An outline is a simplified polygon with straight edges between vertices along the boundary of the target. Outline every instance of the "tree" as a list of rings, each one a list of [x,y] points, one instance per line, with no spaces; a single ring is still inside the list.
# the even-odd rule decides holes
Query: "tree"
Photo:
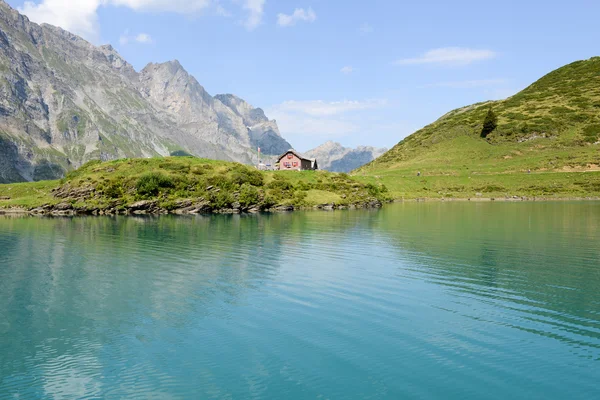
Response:
[[[485,138],[497,128],[498,120],[496,115],[491,108],[490,108],[484,120],[482,132],[481,133],[481,138]]]

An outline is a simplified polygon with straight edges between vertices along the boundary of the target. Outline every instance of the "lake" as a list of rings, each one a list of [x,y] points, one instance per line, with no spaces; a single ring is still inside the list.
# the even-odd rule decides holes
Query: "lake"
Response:
[[[319,212],[240,216],[77,218],[68,219],[0,218],[0,399],[41,399],[109,398],[148,399],[587,399],[600,397],[600,202],[515,203],[396,203],[378,210]]]

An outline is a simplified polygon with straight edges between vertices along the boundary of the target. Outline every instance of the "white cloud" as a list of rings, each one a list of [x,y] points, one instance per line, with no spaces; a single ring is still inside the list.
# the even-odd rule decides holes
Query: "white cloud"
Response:
[[[58,26],[94,42],[99,41],[98,9],[103,6],[120,6],[129,8],[139,12],[166,12],[177,13],[186,15],[198,13],[212,7],[217,15],[224,15],[229,13],[216,0],[37,0],[33,1],[27,0],[18,10],[29,17],[33,21],[39,23],[47,23]],[[262,21],[264,5],[267,0],[243,0],[242,8],[250,13],[244,25],[250,30],[256,28]]]
[[[347,100],[332,102],[326,102],[321,100],[309,101],[292,101],[286,101],[277,106],[278,110],[286,112],[291,112],[320,117],[323,116],[331,116],[343,114],[350,112],[365,110],[382,107],[386,105],[386,100],[380,100],[352,101]]]
[[[314,22],[317,18],[316,14],[312,8],[308,8],[308,10],[297,8],[292,15],[287,15],[282,13],[278,14],[277,24],[282,27],[288,27],[296,25],[297,22],[306,22],[310,23]]]
[[[248,11],[249,14],[244,24],[248,30],[253,30],[257,28],[262,22],[266,0],[244,0],[243,8]]]
[[[299,136],[320,137],[324,140],[337,138],[360,132],[365,128],[361,125],[363,121],[357,112],[383,107],[387,104],[387,100],[376,100],[354,101],[345,100],[341,101],[327,102],[321,100],[307,101],[299,101],[289,100],[270,108],[265,112],[272,118],[276,119],[283,134],[288,137]]]
[[[137,35],[136,34],[135,41],[140,43],[149,44],[153,42],[153,41],[150,35],[145,33],[141,33]]]
[[[371,25],[367,23],[363,23],[360,27],[359,29],[362,34],[369,34],[373,32],[374,30],[374,29]]]
[[[354,72],[354,68],[351,66],[345,66],[339,71],[342,73],[348,75],[352,74]]]
[[[268,114],[276,120],[285,137],[292,138],[295,136],[311,136],[322,137],[324,141],[333,138],[337,138],[359,132],[361,128],[358,124],[353,122],[335,119],[312,118],[295,114],[280,113],[272,111]]]
[[[97,10],[104,0],[79,0],[74,2],[69,0],[43,0],[39,5],[31,1],[25,1],[22,8],[17,9],[22,13],[28,16],[30,20],[39,23],[47,23],[58,26],[92,40],[97,39],[98,33]]]
[[[434,88],[441,87],[459,89],[464,89],[495,86],[502,85],[508,82],[506,79],[485,79],[481,80],[470,80],[460,81],[444,82],[429,84],[422,87],[429,88]]]
[[[149,34],[145,33],[141,33],[132,36],[130,35],[128,30],[121,35],[119,39],[119,43],[123,46],[124,46],[128,44],[133,41],[144,44],[150,44],[154,43],[152,38]]]
[[[395,62],[396,65],[410,65],[431,64],[435,64],[451,66],[463,66],[468,65],[474,62],[495,58],[497,55],[494,51],[483,49],[475,49],[455,47],[448,47],[446,48],[440,48],[431,50],[418,57],[414,58],[401,59]]]

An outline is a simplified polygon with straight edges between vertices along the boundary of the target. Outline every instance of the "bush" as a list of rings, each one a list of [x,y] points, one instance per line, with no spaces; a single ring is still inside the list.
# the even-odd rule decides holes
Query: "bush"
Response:
[[[124,193],[123,187],[122,186],[120,182],[117,182],[111,181],[104,184],[104,185],[102,189],[103,194],[107,197],[112,199],[116,199],[122,197]]]
[[[162,189],[166,189],[173,188],[175,185],[173,179],[170,177],[161,173],[152,172],[144,175],[138,179],[136,185],[136,189],[139,196],[146,197],[154,197],[158,195]]]
[[[284,180],[276,176],[274,181],[270,182],[267,186],[268,189],[279,190],[284,191],[293,190],[293,184],[286,180]]]
[[[260,201],[259,191],[253,186],[247,183],[246,183],[241,186],[238,202],[244,207],[247,207],[258,204]]]
[[[234,201],[233,197],[230,192],[222,190],[218,192],[211,192],[209,195],[209,200],[213,208],[217,210],[221,209],[230,208]]]
[[[262,186],[264,181],[263,180],[263,175],[260,171],[242,166],[236,166],[232,171],[230,178],[230,181],[235,184],[242,185],[247,183],[253,186]]]
[[[593,124],[586,126],[583,130],[583,132],[584,140],[589,143],[595,143],[598,139],[600,135],[600,124]]]

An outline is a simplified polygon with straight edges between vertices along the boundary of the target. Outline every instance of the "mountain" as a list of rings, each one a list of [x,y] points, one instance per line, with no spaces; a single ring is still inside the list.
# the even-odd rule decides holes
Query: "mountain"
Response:
[[[213,97],[176,61],[159,64],[149,64],[139,73],[109,45],[96,47],[79,37],[57,27],[35,24],[0,0],[0,183],[60,178],[67,172],[92,159],[108,160],[129,157],[165,156],[172,154],[190,154],[203,157],[248,163],[255,162],[256,147],[261,146],[263,153],[276,155],[292,146],[281,137],[275,121],[268,120],[263,111],[232,95],[220,95]]]
[[[360,146],[355,149],[345,148],[339,143],[328,141],[322,145],[303,154],[308,158],[316,158],[320,169],[336,172],[349,172],[362,166],[372,161],[388,151],[384,148],[377,148],[365,146]]]
[[[530,172],[587,171],[598,170],[600,163],[600,56],[588,60],[575,62],[553,71],[517,94],[505,100],[480,103],[454,110],[403,140],[385,154],[357,171],[363,174],[386,174],[390,176],[413,176],[418,170],[429,176],[459,176],[463,174],[500,174]],[[496,116],[496,122],[484,130],[484,122],[490,112]]]

